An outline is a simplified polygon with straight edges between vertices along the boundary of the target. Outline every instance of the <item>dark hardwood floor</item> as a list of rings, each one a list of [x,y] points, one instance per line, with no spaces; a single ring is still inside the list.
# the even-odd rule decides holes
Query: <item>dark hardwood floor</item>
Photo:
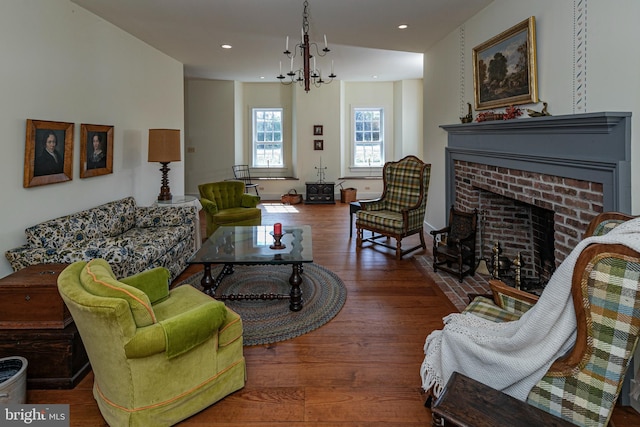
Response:
[[[397,262],[392,251],[381,248],[355,250],[355,237],[349,238],[349,204],[284,206],[265,202],[261,206],[263,210],[263,224],[312,224],[314,261],[332,270],[342,278],[348,289],[347,301],[340,313],[326,325],[301,337],[271,345],[245,347],[248,380],[244,388],[179,424],[186,426],[326,426],[346,427],[373,426],[429,426],[431,419],[430,411],[423,406],[424,397],[420,387],[419,369],[423,358],[424,341],[429,332],[442,327],[442,317],[457,310],[432,281],[423,275],[411,256]],[[28,390],[28,403],[70,403],[71,426],[106,426],[92,395],[93,376],[89,374],[74,390]],[[640,427],[640,415],[631,408],[618,407],[613,413],[616,427]],[[198,266],[188,268],[175,282],[180,281],[198,271]],[[418,242],[415,236],[408,243]]]

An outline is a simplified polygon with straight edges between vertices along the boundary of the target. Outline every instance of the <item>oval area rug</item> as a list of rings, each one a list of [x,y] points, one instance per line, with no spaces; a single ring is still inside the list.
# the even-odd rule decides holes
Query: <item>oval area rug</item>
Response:
[[[325,324],[338,314],[346,300],[346,287],[340,278],[333,272],[317,264],[303,264],[303,269],[301,289],[303,294],[303,309],[295,313],[289,309],[289,299],[275,300],[225,300],[225,304],[241,316],[244,330],[243,335],[244,345],[262,345],[287,340],[307,333]],[[217,295],[230,294],[264,294],[275,293],[288,295],[290,291],[289,278],[292,272],[292,265],[274,265],[244,266],[234,266],[234,273],[224,277],[216,292]],[[200,283],[203,273],[196,273],[176,286],[188,284],[202,291]],[[223,266],[212,267],[212,276],[215,278]]]

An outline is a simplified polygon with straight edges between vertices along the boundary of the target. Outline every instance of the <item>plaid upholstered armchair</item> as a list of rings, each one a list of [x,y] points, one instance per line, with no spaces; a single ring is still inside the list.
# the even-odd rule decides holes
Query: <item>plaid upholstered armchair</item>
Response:
[[[364,241],[396,250],[396,259],[400,259],[406,254],[420,248],[426,249],[423,231],[423,224],[427,199],[431,165],[423,162],[415,156],[407,156],[396,162],[388,162],[384,165],[383,172],[384,188],[380,198],[372,200],[360,201],[361,210],[357,212],[356,226],[357,230],[357,248],[361,248]],[[418,233],[420,240],[420,244],[412,248],[403,250],[401,244],[402,238]],[[391,246],[378,240],[393,237],[396,241],[396,247]],[[364,239],[364,229],[374,233],[370,238]]]
[[[620,244],[592,243],[583,250],[576,261],[571,286],[571,294],[577,322],[576,342],[572,350],[554,362],[544,376],[531,390],[526,399],[527,404],[580,426],[606,426],[621,390],[624,378],[637,345],[640,329],[640,253]],[[484,297],[476,297],[463,312],[496,322],[507,322],[517,320],[537,303],[538,297],[510,287],[499,281],[490,281],[494,301]],[[598,215],[590,224],[584,237],[602,236],[633,217],[625,214],[609,212]],[[443,425],[447,423],[434,414],[434,425]],[[489,418],[493,409],[499,412],[499,408],[486,408],[482,410]],[[488,420],[474,419],[478,426]]]

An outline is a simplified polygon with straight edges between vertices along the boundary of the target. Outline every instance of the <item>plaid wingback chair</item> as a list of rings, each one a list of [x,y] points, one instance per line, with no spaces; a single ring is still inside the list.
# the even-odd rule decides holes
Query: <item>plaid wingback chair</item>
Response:
[[[606,426],[609,420],[623,384],[624,378],[637,344],[640,331],[640,254],[622,245],[612,244],[591,244],[583,250],[576,264],[572,281],[572,296],[578,322],[576,344],[570,353],[557,360],[542,379],[533,388],[528,395],[526,403],[580,426]],[[517,320],[537,302],[537,296],[512,288],[497,280],[490,281],[494,301],[484,297],[476,297],[463,311],[496,322]],[[616,226],[634,217],[625,214],[615,213],[602,213],[589,224],[585,237],[606,234]]]
[[[357,212],[356,226],[357,230],[357,249],[361,248],[364,241],[396,250],[396,259],[400,259],[406,254],[420,248],[426,249],[423,231],[423,224],[427,199],[431,165],[423,162],[415,156],[407,156],[396,162],[388,162],[384,165],[383,172],[384,189],[380,198],[372,200],[360,201],[361,210]],[[401,244],[402,238],[419,233],[420,244],[409,249],[403,250]],[[392,237],[396,239],[396,247],[390,246],[377,239]],[[364,230],[369,230],[374,234],[368,239],[363,238]]]

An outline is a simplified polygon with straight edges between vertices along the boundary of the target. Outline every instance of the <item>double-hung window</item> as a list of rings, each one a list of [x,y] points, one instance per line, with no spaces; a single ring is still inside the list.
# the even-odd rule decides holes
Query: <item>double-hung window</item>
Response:
[[[253,167],[284,167],[283,134],[283,108],[252,108],[253,126],[253,144],[252,148],[253,154]]]
[[[379,167],[384,165],[384,131],[383,127],[384,119],[384,112],[383,108],[353,108],[353,167]]]

